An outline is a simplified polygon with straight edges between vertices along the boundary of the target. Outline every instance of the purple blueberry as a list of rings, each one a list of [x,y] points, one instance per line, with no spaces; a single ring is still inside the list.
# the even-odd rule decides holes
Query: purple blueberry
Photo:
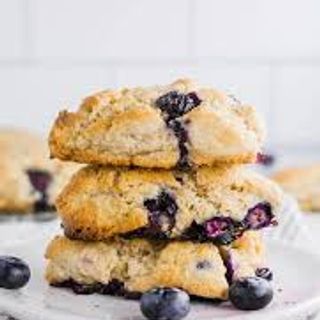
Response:
[[[152,320],[179,320],[185,317],[189,313],[190,309],[190,299],[189,295],[185,292],[179,289],[173,288],[155,288],[143,294],[140,301],[140,307],[141,311],[146,318]]]
[[[257,277],[250,277],[246,278],[242,278],[236,281],[230,286],[229,293],[229,297],[232,304],[237,308],[241,310],[256,310],[261,309],[265,307],[272,301],[273,295],[273,290],[270,282],[264,279]]]
[[[229,284],[232,283],[233,278],[234,274],[234,265],[232,261],[232,258],[230,253],[228,253],[226,257],[224,259],[224,263],[226,270],[226,278]]]
[[[188,149],[186,144],[188,141],[188,133],[184,125],[177,119],[187,113],[194,108],[201,104],[201,100],[194,91],[187,94],[176,92],[178,91],[171,91],[161,96],[155,101],[155,105],[161,110],[167,125],[169,129],[171,129],[177,138],[179,151],[179,159],[177,164],[177,168],[181,170],[185,170],[190,168],[188,157]]]
[[[212,268],[212,266],[211,262],[207,260],[202,260],[204,261],[200,261],[196,264],[196,268],[200,270],[203,270]]]
[[[166,115],[168,119],[174,119],[180,117],[194,108],[198,106],[201,102],[196,93],[192,92],[187,94],[180,93],[176,91],[172,91],[160,97],[155,101],[155,105]]]
[[[164,219],[169,225],[169,230],[174,227],[175,220],[175,216],[178,210],[178,206],[174,197],[172,194],[164,190],[155,198],[147,199],[144,201],[144,205],[149,212],[149,217],[150,227],[160,231]]]
[[[8,256],[0,256],[0,287],[8,289],[17,289],[21,288],[26,285],[30,278],[31,273],[29,266],[25,262],[20,259],[16,257]]]
[[[52,180],[52,177],[50,173],[44,170],[34,169],[28,169],[27,172],[30,182],[34,189],[38,191],[38,192],[45,193],[47,190]]]
[[[186,144],[188,140],[188,133],[184,126],[179,121],[175,120],[169,120],[171,121],[167,122],[168,127],[172,130],[176,137],[178,141],[179,153],[179,160],[177,166],[180,170],[184,170],[189,168],[190,167],[188,157],[188,149],[186,145]]]
[[[209,220],[205,222],[205,228],[206,232],[209,237],[214,238],[219,236],[229,231],[233,223],[231,218],[225,217],[216,217],[214,218]]]
[[[272,212],[272,209],[270,204],[266,202],[263,202],[258,204],[252,208],[248,210],[247,216],[245,217],[244,222],[244,223],[248,229],[258,230],[259,229],[275,224],[274,216]]]
[[[275,161],[275,157],[273,155],[264,153],[258,153],[256,162],[259,164],[266,166],[271,166],[273,165]]]

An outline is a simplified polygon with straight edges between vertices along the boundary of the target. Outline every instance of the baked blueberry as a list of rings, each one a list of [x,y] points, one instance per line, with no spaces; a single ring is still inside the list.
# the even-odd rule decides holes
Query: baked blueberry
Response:
[[[191,110],[199,105],[201,101],[195,92],[193,92],[186,94],[180,93],[176,91],[172,91],[160,97],[156,100],[155,105],[166,115],[167,119],[174,119],[180,117]]]
[[[272,271],[268,268],[258,268],[255,273],[257,277],[259,277],[265,279],[269,281],[272,281],[273,279],[273,275]]]
[[[224,264],[226,269],[226,278],[229,284],[231,284],[233,279],[234,273],[234,265],[232,261],[231,255],[229,254],[222,260],[224,260]]]
[[[273,155],[264,153],[258,153],[257,156],[257,163],[266,166],[271,166],[273,165],[275,161],[275,157]]]
[[[82,295],[88,295],[96,293],[106,295],[120,296],[124,297],[128,299],[140,299],[141,293],[133,291],[129,291],[124,287],[124,283],[115,279],[111,280],[109,283],[105,284],[100,283],[88,284],[84,284],[78,283],[71,279],[59,283],[51,284],[56,287],[70,288],[75,294]]]
[[[273,216],[271,205],[266,202],[262,202],[264,203],[259,203],[255,206],[252,208],[248,210],[248,213],[244,220],[244,224],[246,225],[247,229],[257,230],[266,227],[275,223],[274,218],[274,214]]]
[[[41,193],[46,193],[47,190],[52,180],[52,177],[50,173],[44,170],[34,169],[30,169],[26,171],[29,178],[30,182],[34,189]]]
[[[178,169],[183,170],[188,169],[190,166],[188,158],[188,149],[186,145],[188,141],[188,133],[187,131],[180,121],[176,120],[172,120],[168,122],[167,123],[168,127],[172,130],[176,137],[178,141],[179,154],[179,158],[177,166]]]
[[[160,97],[155,101],[155,105],[161,110],[166,122],[167,126],[172,130],[176,137],[178,142],[179,152],[179,158],[177,166],[180,170],[185,170],[190,167],[188,159],[188,149],[186,145],[188,141],[188,133],[185,127],[178,118],[182,116],[194,108],[201,104],[201,100],[194,91],[187,94],[180,93],[176,91],[172,91]]]
[[[220,245],[225,245],[229,244],[234,241],[237,237],[237,227],[232,219],[228,217],[216,217],[209,220],[204,223],[204,228],[207,238],[212,239],[214,239],[215,244]]]
[[[213,267],[211,263],[207,260],[202,260],[204,261],[200,261],[196,264],[196,268],[200,270],[212,269],[211,268]]]
[[[89,295],[99,291],[98,285],[94,285],[88,284],[89,285],[83,284],[77,284],[76,282],[72,282],[71,281],[70,286],[75,294],[82,295]]]
[[[31,273],[29,266],[25,262],[18,258],[9,256],[0,256],[0,287],[8,289],[18,289],[26,285],[30,278]]]
[[[189,295],[185,292],[179,289],[173,288],[155,288],[143,294],[140,301],[140,308],[142,312],[145,317],[151,320],[178,320],[183,318],[189,313],[190,309],[190,299]]]
[[[230,218],[216,217],[207,221],[203,224],[197,224],[194,220],[190,227],[185,231],[181,237],[181,239],[188,240],[196,240],[202,242],[209,241],[217,245],[228,245],[239,237],[243,233],[243,228],[240,228],[240,223],[236,223]]]
[[[34,204],[34,210],[37,214],[37,212],[52,211],[53,207],[49,205],[48,200],[48,196],[47,191],[52,181],[52,176],[48,171],[36,169],[30,169],[26,171],[28,176],[31,184],[34,189],[35,190],[39,192],[41,196],[39,200],[37,200]]]
[[[230,230],[233,224],[233,222],[231,218],[225,217],[216,217],[206,221],[204,226],[208,237],[215,238],[224,234]]]
[[[144,202],[144,206],[148,209],[149,213],[149,218],[150,228],[157,232],[161,231],[163,226],[167,224],[167,231],[170,231],[174,227],[175,221],[175,216],[178,210],[178,207],[175,199],[173,195],[167,191],[163,190],[156,198],[146,199]]]
[[[241,310],[256,310],[261,309],[265,307],[272,301],[273,295],[273,290],[270,282],[262,278],[256,277],[249,277],[247,278],[242,278],[232,283],[229,290],[229,297],[232,304],[237,308]]]

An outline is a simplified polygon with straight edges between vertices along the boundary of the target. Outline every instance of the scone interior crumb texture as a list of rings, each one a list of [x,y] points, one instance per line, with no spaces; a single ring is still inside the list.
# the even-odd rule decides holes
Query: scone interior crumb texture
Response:
[[[302,210],[307,211],[320,211],[320,165],[318,164],[301,167],[289,168],[281,170],[274,174],[272,178],[283,187],[284,190],[291,194],[297,199],[300,206]]]
[[[179,287],[185,290],[190,294],[203,297],[212,298],[227,299],[228,291],[228,282],[226,276],[227,271],[226,267],[232,260],[233,278],[254,275],[257,268],[264,266],[265,252],[261,236],[256,232],[247,232],[242,238],[234,242],[231,246],[217,247],[209,243],[198,244],[190,242],[154,242],[143,239],[136,239],[130,240],[116,239],[103,242],[88,242],[77,240],[70,240],[61,236],[55,238],[50,244],[47,250],[46,256],[48,263],[46,274],[47,281],[53,285],[67,283],[71,280],[75,283],[84,285],[107,284],[115,280],[124,284],[125,289],[129,292],[144,292],[151,288],[159,286]],[[230,260],[228,264],[224,261],[226,256]]]
[[[0,165],[0,174],[1,178],[0,189],[0,213],[9,213],[13,212],[20,213],[27,213],[37,211],[44,211],[53,209],[55,199],[62,188],[79,166],[69,163],[63,163],[58,160],[49,160],[49,153],[45,142],[37,135],[21,129],[3,128],[0,131],[0,148],[1,152]]]
[[[193,225],[202,225],[214,217],[220,217],[230,221],[230,228],[238,227],[243,230],[245,222],[249,229],[256,229],[270,225],[279,213],[282,205],[282,193],[275,183],[260,175],[241,166],[236,165],[227,167],[208,168],[204,167],[192,172],[185,173],[163,170],[153,170],[92,166],[85,167],[76,174],[57,199],[57,208],[62,219],[65,232],[70,238],[93,240],[102,240],[120,234],[125,234],[143,228],[152,228],[161,232],[168,238],[177,238],[186,235],[186,231]],[[270,207],[270,222],[260,225],[251,225],[251,221],[246,221],[251,210],[265,204]],[[259,215],[266,215],[268,212],[253,211]],[[257,216],[257,223],[261,217]]]
[[[246,163],[255,161],[257,154],[260,150],[265,137],[265,128],[260,118],[253,107],[242,103],[235,99],[215,89],[200,87],[192,81],[187,79],[181,79],[169,85],[140,88],[127,88],[116,90],[106,90],[93,95],[85,99],[76,112],[61,111],[51,131],[49,142],[52,156],[60,159],[94,164],[131,165],[145,167],[172,168],[177,166],[181,161],[191,166],[212,165],[216,163]]]

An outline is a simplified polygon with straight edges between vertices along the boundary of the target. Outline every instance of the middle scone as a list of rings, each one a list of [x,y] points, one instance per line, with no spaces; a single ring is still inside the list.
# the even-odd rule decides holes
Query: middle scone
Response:
[[[219,245],[228,244],[238,238],[247,230],[257,230],[277,223],[277,216],[282,206],[282,193],[276,184],[264,177],[241,166],[236,165],[230,167],[202,168],[189,172],[177,172],[173,171],[90,166],[83,168],[74,176],[58,198],[56,205],[61,218],[66,236],[72,239],[93,240],[104,240],[116,235],[121,235],[128,238],[135,238],[139,237],[159,239],[174,239],[201,241],[209,241]]]

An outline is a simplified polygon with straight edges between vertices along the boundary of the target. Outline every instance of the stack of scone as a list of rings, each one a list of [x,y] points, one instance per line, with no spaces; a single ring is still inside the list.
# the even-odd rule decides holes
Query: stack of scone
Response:
[[[53,127],[50,137],[50,148],[52,157],[89,164],[75,174],[58,198],[56,205],[62,220],[64,235],[56,237],[48,247],[46,255],[48,262],[46,277],[51,285],[71,288],[77,293],[99,293],[135,297],[154,287],[178,287],[195,296],[217,299],[227,299],[230,282],[238,278],[255,275],[270,278],[271,274],[266,265],[263,241],[259,230],[276,224],[281,204],[281,192],[273,182],[246,168],[241,164],[254,162],[264,140],[264,129],[254,109],[214,89],[200,88],[188,80],[179,80],[170,85],[142,88],[103,91],[86,99],[75,113],[61,112]]]

